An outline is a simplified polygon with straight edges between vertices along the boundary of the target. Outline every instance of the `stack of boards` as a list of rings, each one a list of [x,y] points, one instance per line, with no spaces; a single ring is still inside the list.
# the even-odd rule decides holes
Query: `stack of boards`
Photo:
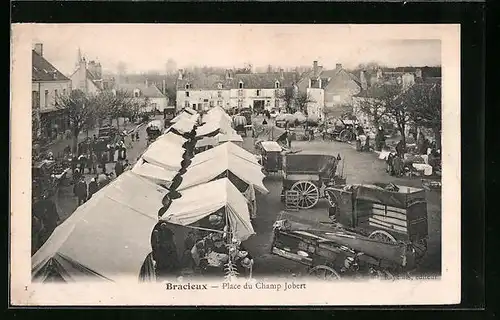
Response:
[[[368,218],[368,222],[369,226],[385,230],[395,231],[400,233],[407,234],[407,220],[406,209],[391,206],[387,206],[382,204],[373,203],[370,217]]]

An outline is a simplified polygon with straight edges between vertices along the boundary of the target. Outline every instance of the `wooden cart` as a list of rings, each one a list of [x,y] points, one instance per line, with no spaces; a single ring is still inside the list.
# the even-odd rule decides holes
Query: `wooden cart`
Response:
[[[275,223],[273,241],[271,247],[272,254],[300,263],[308,267],[308,275],[325,280],[337,280],[344,276],[355,277],[372,277],[386,279],[393,279],[395,274],[406,272],[415,268],[414,252],[403,243],[390,243],[382,242],[354,233],[343,230],[327,230],[303,229],[295,227],[287,220],[280,220]]]
[[[282,156],[281,154],[283,150],[281,146],[277,142],[273,141],[262,141],[258,143],[257,142],[256,147],[259,152],[261,156],[261,163],[263,170],[265,174],[272,173],[279,173],[282,169]]]
[[[337,167],[341,159],[340,155],[337,156],[306,152],[301,151],[297,153],[290,153],[283,155],[282,165],[283,173],[281,198],[283,202],[287,191],[297,191],[299,195],[298,206],[301,209],[309,209],[313,207],[318,203],[319,199],[326,195],[319,190],[323,187],[337,185],[345,185],[346,181],[342,174],[337,174]]]
[[[345,229],[378,241],[389,243],[395,243],[402,242],[412,247],[415,252],[417,260],[421,259],[427,250],[428,228],[426,194],[424,189],[415,188],[399,185],[378,183],[371,185],[357,185],[341,187],[329,187],[324,190],[330,205],[329,214],[331,219]]]

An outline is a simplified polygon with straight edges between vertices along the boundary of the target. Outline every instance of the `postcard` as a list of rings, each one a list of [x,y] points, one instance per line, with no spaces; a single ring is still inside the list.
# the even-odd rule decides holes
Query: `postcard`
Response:
[[[11,56],[11,151],[10,272],[11,304],[15,306],[126,306],[290,306],[447,305],[461,302],[460,171],[460,25],[268,24],[51,24],[21,23],[12,25]]]

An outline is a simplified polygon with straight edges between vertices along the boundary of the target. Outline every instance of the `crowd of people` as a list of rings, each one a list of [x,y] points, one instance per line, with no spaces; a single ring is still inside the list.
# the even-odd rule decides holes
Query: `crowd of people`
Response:
[[[222,212],[217,212],[202,221],[200,225],[195,227],[186,233],[182,244],[182,250],[179,251],[174,232],[166,222],[161,222],[156,225],[151,235],[152,259],[154,267],[154,273],[157,280],[181,276],[207,275],[216,276],[221,276],[225,274],[229,261],[233,265],[236,273],[241,276],[248,275],[253,265],[253,258],[238,241],[228,239],[228,226],[224,221]]]

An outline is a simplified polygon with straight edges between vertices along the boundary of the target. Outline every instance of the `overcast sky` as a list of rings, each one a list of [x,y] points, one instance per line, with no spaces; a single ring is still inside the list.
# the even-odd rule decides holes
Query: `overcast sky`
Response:
[[[33,43],[40,42],[44,44],[44,56],[64,73],[69,74],[74,70],[78,48],[90,59],[98,59],[105,70],[115,71],[119,61],[123,61],[127,66],[127,71],[136,72],[152,70],[164,71],[168,58],[175,60],[179,68],[194,65],[218,66],[223,67],[242,66],[247,62],[252,63],[255,67],[271,65],[290,67],[301,65],[312,65],[312,61],[318,60],[319,64],[329,68],[340,62],[347,68],[363,63],[375,61],[388,66],[433,66],[441,64],[441,41],[423,28],[398,30],[397,26],[351,25],[243,25],[229,24],[209,25],[123,24],[119,25],[79,24],[32,24],[28,30],[32,33]]]

